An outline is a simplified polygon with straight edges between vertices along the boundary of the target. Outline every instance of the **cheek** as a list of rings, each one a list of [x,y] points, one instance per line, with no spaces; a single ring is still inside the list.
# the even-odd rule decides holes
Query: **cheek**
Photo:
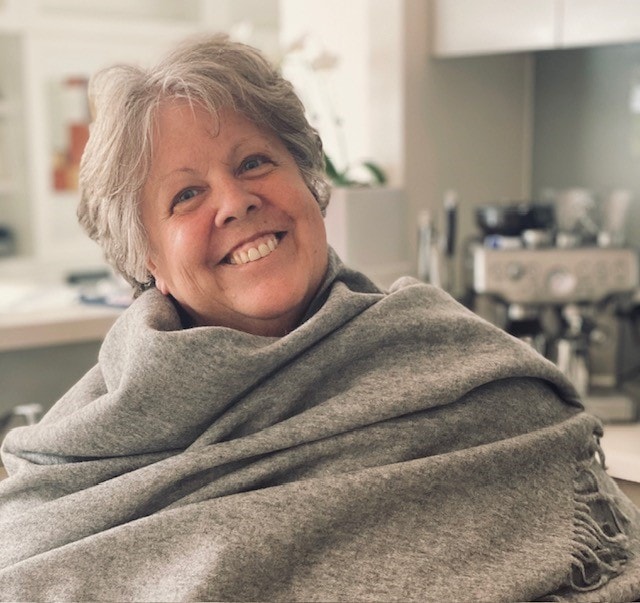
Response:
[[[313,205],[309,207],[307,214],[307,220],[309,227],[311,241],[314,241],[314,247],[318,252],[326,251],[327,245],[326,229],[323,217],[315,199],[313,201]]]
[[[280,198],[289,200],[289,209],[298,221],[305,222],[309,230],[323,232],[324,230],[324,220],[319,206],[317,200],[299,175],[294,186],[283,187]]]
[[[195,216],[192,219],[188,219],[175,223],[171,228],[166,230],[162,239],[162,253],[168,263],[179,264],[192,262],[207,251],[210,238],[206,223]]]
[[[147,262],[147,268],[154,278],[156,288],[166,296],[169,292],[167,280],[169,275],[169,271],[164,254],[159,253],[155,242],[150,242],[150,247]]]
[[[310,274],[309,275],[314,286],[320,282],[316,282],[323,277],[327,267],[328,259],[328,247],[324,220],[315,199],[313,199],[313,205],[307,208],[305,219],[306,227],[302,233],[303,241],[306,241]]]
[[[184,223],[170,229],[160,229],[150,241],[149,264],[156,280],[156,287],[166,294],[165,290],[184,268],[195,265],[197,260],[204,252],[202,248],[202,236],[197,233],[197,221],[190,224]]]

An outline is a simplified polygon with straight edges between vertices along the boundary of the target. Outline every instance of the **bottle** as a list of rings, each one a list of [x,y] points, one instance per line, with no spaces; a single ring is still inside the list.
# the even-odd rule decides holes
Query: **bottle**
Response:
[[[440,266],[441,260],[441,252],[438,242],[438,235],[433,223],[431,215],[428,210],[422,210],[418,216],[418,278],[424,282],[432,284],[438,287],[442,287],[441,270]]]

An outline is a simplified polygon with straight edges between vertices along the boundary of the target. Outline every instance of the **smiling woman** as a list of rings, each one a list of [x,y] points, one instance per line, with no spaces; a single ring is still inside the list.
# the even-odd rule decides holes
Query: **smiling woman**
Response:
[[[154,69],[149,71],[122,65],[109,68],[95,75],[90,81],[89,92],[94,115],[89,142],[82,160],[80,179],[82,198],[78,212],[80,221],[90,236],[104,248],[107,257],[139,293],[155,285],[148,263],[148,238],[140,218],[140,207],[147,194],[165,194],[163,208],[167,213],[193,198],[210,197],[206,180],[210,170],[207,161],[217,138],[239,148],[228,149],[225,160],[238,162],[231,167],[242,182],[250,182],[254,169],[261,173],[278,166],[268,153],[286,154],[288,169],[293,166],[323,214],[328,202],[329,192],[320,137],[305,118],[305,110],[289,82],[283,79],[258,51],[248,46],[204,38],[181,46]],[[248,130],[241,134],[220,133],[225,120],[246,119]],[[179,131],[184,125],[207,144],[200,149]],[[256,144],[249,154],[247,136],[261,138],[262,145]],[[167,147],[182,142],[180,154]]]
[[[636,600],[640,595],[640,512],[605,473],[599,442],[603,425],[583,410],[576,391],[555,366],[524,344],[476,317],[441,290],[405,277],[383,292],[364,275],[346,267],[327,245],[322,217],[328,200],[321,144],[290,84],[253,49],[218,36],[187,43],[150,72],[121,65],[97,75],[91,83],[95,119],[82,163],[80,221],[138,295],[106,335],[97,363],[36,425],[13,429],[5,439],[1,456],[9,475],[0,485],[0,600],[102,600],[135,601],[286,600],[429,601]]]
[[[158,110],[149,176],[142,192],[141,217],[149,242],[148,268],[158,289],[178,302],[190,324],[226,326],[260,335],[280,336],[295,328],[318,289],[327,268],[327,243],[320,207],[305,182],[293,157],[275,133],[260,127],[237,111],[225,109],[214,115],[202,107],[182,101],[168,103]]]

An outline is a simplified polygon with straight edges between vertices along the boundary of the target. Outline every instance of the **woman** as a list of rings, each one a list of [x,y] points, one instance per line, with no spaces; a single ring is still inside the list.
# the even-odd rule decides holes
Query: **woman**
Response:
[[[322,216],[328,198],[320,143],[291,87],[254,50],[218,37],[186,44],[150,72],[119,66],[96,76],[91,87],[95,118],[82,166],[80,220],[114,265],[133,285],[139,297],[107,334],[97,365],[35,426],[14,430],[5,441],[2,456],[11,476],[0,485],[0,593],[5,600],[117,600],[629,600],[640,595],[639,514],[603,471],[598,443],[602,425],[582,410],[574,390],[553,365],[519,342],[474,316],[440,291],[407,278],[383,293],[363,275],[346,268],[327,246]]]

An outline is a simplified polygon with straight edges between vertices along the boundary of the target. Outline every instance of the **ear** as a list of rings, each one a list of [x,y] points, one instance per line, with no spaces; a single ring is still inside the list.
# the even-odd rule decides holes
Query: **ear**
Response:
[[[169,294],[169,291],[165,281],[160,275],[157,266],[149,256],[146,263],[147,268],[154,278],[156,288],[165,296]]]

